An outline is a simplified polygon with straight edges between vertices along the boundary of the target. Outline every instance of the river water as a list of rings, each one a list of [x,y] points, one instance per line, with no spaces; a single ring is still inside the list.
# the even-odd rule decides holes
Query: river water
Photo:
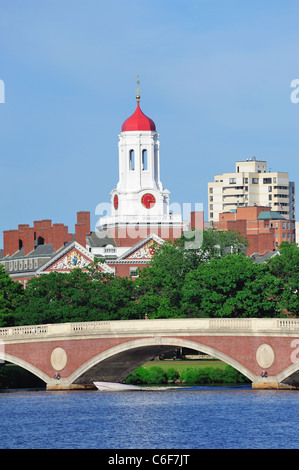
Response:
[[[247,387],[196,387],[181,388],[154,388],[150,390],[117,392],[83,391],[48,392],[44,391],[21,391],[0,393],[1,428],[0,449],[297,449],[299,445],[299,391],[257,391]]]

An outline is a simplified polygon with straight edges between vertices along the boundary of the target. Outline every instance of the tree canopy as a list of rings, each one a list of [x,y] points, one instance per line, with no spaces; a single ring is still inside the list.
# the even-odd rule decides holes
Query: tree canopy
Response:
[[[12,280],[9,275],[5,271],[4,266],[0,265],[0,326],[3,327],[9,326],[15,322],[15,317],[17,309],[23,304],[24,296],[24,290],[21,284]]]

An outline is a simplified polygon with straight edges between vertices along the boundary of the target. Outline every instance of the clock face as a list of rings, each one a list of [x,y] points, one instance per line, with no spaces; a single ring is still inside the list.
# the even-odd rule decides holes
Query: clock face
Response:
[[[148,209],[152,208],[154,205],[156,201],[154,195],[151,194],[151,193],[147,193],[143,195],[141,199],[141,203],[144,204],[142,205]]]
[[[113,202],[114,204],[114,209],[117,210],[118,208],[118,203],[119,203],[118,199],[118,195],[115,195],[114,198]]]

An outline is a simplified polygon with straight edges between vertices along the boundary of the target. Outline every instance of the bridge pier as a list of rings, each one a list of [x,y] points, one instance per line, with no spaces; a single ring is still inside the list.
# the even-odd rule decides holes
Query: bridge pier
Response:
[[[96,389],[95,385],[92,383],[79,384],[71,383],[70,382],[67,378],[54,378],[49,380],[46,384],[46,389],[47,391],[68,390],[83,390]]]
[[[299,388],[299,387],[294,385],[288,384],[286,384],[279,382],[275,376],[270,376],[266,378],[264,377],[256,376],[252,383],[252,389],[261,390],[267,390],[265,389],[272,390],[288,390],[292,389],[295,390]]]
[[[96,388],[94,384],[74,384],[66,385],[62,384],[48,385],[47,383],[46,390],[49,391],[57,391],[76,390],[95,390]]]

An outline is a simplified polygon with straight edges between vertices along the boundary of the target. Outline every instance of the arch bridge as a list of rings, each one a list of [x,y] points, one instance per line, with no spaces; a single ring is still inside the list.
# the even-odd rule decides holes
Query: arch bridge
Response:
[[[47,390],[89,388],[93,387],[93,381],[121,381],[140,365],[163,353],[179,348],[188,348],[208,354],[232,366],[246,376],[252,383],[252,388],[274,389],[291,388],[299,388],[299,319],[211,318],[196,318],[192,319],[170,319],[110,321],[54,324],[0,328],[0,359],[19,365],[37,376],[45,382]]]

